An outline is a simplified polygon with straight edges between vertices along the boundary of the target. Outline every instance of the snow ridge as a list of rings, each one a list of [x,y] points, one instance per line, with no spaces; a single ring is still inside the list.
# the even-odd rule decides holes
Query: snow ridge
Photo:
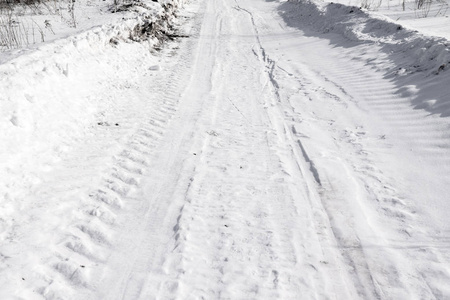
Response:
[[[443,117],[450,116],[450,100],[438,90],[444,90],[449,83],[448,76],[442,76],[448,71],[450,64],[450,41],[444,38],[425,35],[415,30],[407,28],[380,14],[365,11],[357,7],[333,3],[320,3],[312,1],[291,0],[280,5],[279,12],[288,26],[304,29],[308,28],[315,33],[319,32],[337,46],[345,46],[331,35],[336,34],[343,36],[351,42],[358,43],[374,44],[380,47],[379,60],[367,60],[367,64],[384,73],[387,78],[391,78],[399,88],[397,93],[403,97],[409,97],[412,105],[417,109],[423,109],[433,114],[438,114]],[[386,61],[391,62],[387,66]]]
[[[325,33],[331,32],[341,34],[353,41],[360,42],[376,43],[383,46],[383,51],[388,52],[392,51],[401,53],[406,57],[411,57],[411,62],[407,65],[401,66],[409,72],[422,71],[427,71],[430,73],[438,73],[448,69],[450,61],[449,42],[446,38],[427,36],[422,34],[415,30],[406,28],[401,25],[382,15],[365,11],[357,7],[334,3],[320,3],[298,0],[292,0],[282,5],[281,9],[284,16],[291,24],[297,22],[307,23],[315,30]],[[301,17],[301,20],[293,20],[293,17]]]
[[[139,11],[134,18],[128,18],[116,24],[97,27],[77,35],[41,46],[35,51],[4,62],[0,66],[0,130],[2,134],[0,170],[0,200],[0,270],[8,268],[8,275],[0,277],[0,298],[6,299],[12,295],[26,299],[75,299],[82,295],[88,298],[97,283],[94,278],[101,278],[101,266],[110,254],[111,240],[114,235],[118,211],[123,209],[124,203],[140,182],[146,162],[143,158],[155,145],[152,141],[161,136],[161,128],[174,112],[173,104],[156,102],[148,103],[145,113],[135,99],[151,98],[143,83],[156,73],[155,58],[151,53],[165,41],[177,21],[174,14],[183,3],[182,1],[164,1],[159,3],[149,2],[147,9]],[[143,113],[150,123],[140,129],[127,149],[120,147],[143,117]],[[85,166],[76,178],[59,168],[61,160],[70,168]],[[105,169],[98,161],[111,161],[111,152],[116,160],[111,169]],[[96,189],[83,185],[83,178],[94,178]],[[42,184],[54,188],[51,192],[39,189]],[[93,148],[98,156],[86,155]],[[150,25],[154,24],[151,31],[142,30]],[[41,228],[32,227],[37,221]],[[78,157],[85,157],[83,162]]]

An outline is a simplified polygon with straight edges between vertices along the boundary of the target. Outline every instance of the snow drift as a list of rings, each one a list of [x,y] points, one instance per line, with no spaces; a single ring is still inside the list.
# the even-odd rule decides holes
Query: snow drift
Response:
[[[331,43],[337,43],[336,46],[342,46],[330,36],[325,36],[327,34],[338,34],[355,43],[372,43],[382,47],[380,55],[392,62],[388,68],[383,66],[380,70],[388,77],[398,85],[398,93],[402,96],[409,96],[412,105],[418,109],[424,109],[433,114],[437,114],[443,117],[450,116],[450,100],[445,93],[438,91],[443,91],[450,82],[449,77],[445,75],[450,68],[450,41],[444,38],[425,35],[416,30],[405,27],[380,14],[365,11],[357,7],[333,3],[320,3],[297,0],[292,0],[280,5],[280,13],[288,25],[322,33],[325,37],[329,38]],[[366,62],[376,68],[380,68],[375,60]]]
[[[130,64],[130,60],[139,60],[140,56],[122,52],[116,45],[121,42],[130,43],[134,41],[146,41],[145,47],[138,50],[145,51],[157,46],[164,41],[174,19],[174,11],[181,5],[182,1],[149,2],[127,8],[137,12],[136,17],[124,20],[118,24],[101,26],[72,37],[41,46],[34,52],[14,58],[0,65],[0,130],[2,134],[2,142],[0,148],[2,171],[26,168],[35,169],[33,166],[38,163],[41,167],[49,163],[75,139],[85,133],[88,126],[96,126],[100,119],[99,115],[106,107],[116,105],[105,99],[96,98],[97,90],[107,85],[109,74],[120,76],[120,69]],[[112,63],[98,60],[99,55],[106,52],[118,57]],[[8,180],[12,174],[0,173],[1,178]],[[101,70],[104,77],[100,78],[94,70]],[[7,192],[3,189],[0,194],[8,198]],[[78,101],[66,101],[70,98]]]
[[[131,97],[137,94],[145,74],[152,74],[156,59],[152,52],[168,38],[176,21],[175,12],[182,5],[182,1],[149,2],[142,5],[136,5],[126,8],[136,12],[134,18],[127,18],[116,24],[96,27],[74,36],[42,45],[37,49],[13,58],[6,58],[0,66],[0,130],[2,134],[0,146],[0,200],[0,240],[2,244],[0,259],[0,270],[8,269],[8,273],[0,278],[0,298],[7,299],[12,295],[26,299],[44,298],[48,299],[77,298],[64,284],[64,276],[71,279],[74,284],[84,286],[90,273],[80,274],[74,266],[55,258],[60,255],[52,245],[66,243],[60,239],[70,236],[76,241],[68,241],[65,247],[75,249],[86,257],[101,262],[105,254],[90,243],[80,244],[76,237],[69,233],[67,224],[77,218],[77,210],[63,199],[49,195],[37,195],[30,197],[35,192],[35,186],[42,182],[42,175],[58,167],[58,163],[73,151],[83,151],[87,140],[107,138],[109,131],[122,130],[126,125],[117,118],[124,109],[132,110],[136,100]],[[108,238],[82,224],[78,229],[106,240]],[[18,225],[31,236],[32,240],[24,238],[18,244]],[[112,215],[96,209],[91,213],[112,219]],[[110,141],[107,151],[114,152],[114,141]],[[31,220],[40,220],[38,229],[32,224]],[[82,203],[76,196],[71,204]],[[45,205],[46,201],[53,202],[51,208]],[[56,231],[66,231],[57,237]],[[100,132],[100,136],[90,137]],[[54,232],[48,236],[44,232]],[[60,177],[55,182],[62,182]]]

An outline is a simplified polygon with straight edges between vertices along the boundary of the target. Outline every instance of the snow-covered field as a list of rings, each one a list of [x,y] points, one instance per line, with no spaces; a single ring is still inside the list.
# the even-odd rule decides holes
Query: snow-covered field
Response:
[[[349,4],[294,1],[236,0],[196,0],[188,1],[138,2],[121,12],[109,2],[79,4],[76,29],[59,16],[34,16],[38,22],[51,18],[53,35],[47,34],[46,42],[0,53],[0,299],[450,299],[450,224],[447,216],[450,206],[450,55],[446,31],[436,29],[447,21],[445,15],[420,19],[394,5],[370,12]]]

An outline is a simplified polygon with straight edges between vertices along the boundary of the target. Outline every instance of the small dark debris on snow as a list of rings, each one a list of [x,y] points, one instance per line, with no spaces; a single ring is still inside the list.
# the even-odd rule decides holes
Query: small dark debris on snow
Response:
[[[80,265],[81,268],[85,268],[85,265]]]
[[[226,227],[230,227],[228,225],[224,225]]]
[[[189,36],[190,35],[176,34],[172,34],[166,33],[166,35],[169,39],[173,40],[177,38],[188,38]]]
[[[110,39],[110,44],[113,45],[117,46],[119,43],[119,39],[116,37],[114,37]]]
[[[111,126],[111,125],[110,123],[101,121],[102,122],[98,122],[97,125],[102,126]],[[114,123],[115,126],[119,126],[119,123]]]
[[[403,28],[400,24],[397,28],[397,30],[402,30]]]
[[[22,278],[23,281],[25,281],[25,278]]]
[[[193,153],[193,155],[198,155],[195,153]]]

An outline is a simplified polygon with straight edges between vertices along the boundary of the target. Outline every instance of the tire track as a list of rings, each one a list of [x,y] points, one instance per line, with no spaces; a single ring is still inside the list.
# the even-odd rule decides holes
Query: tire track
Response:
[[[389,164],[400,166],[397,161],[380,161],[391,156],[401,160],[411,152],[416,159],[413,163],[419,165],[422,171],[430,169],[434,157],[442,163],[447,162],[446,152],[447,148],[445,122],[436,118],[425,118],[421,112],[412,109],[407,93],[401,92],[384,74],[390,63],[385,57],[372,60],[377,50],[373,45],[355,45],[343,48],[337,46],[338,52],[331,51],[324,57],[306,52],[302,55],[282,57],[288,52],[276,51],[279,46],[276,41],[262,40],[274,53],[282,61],[276,74],[282,83],[282,99],[288,99],[286,118],[292,125],[294,135],[302,139],[302,143],[316,164],[323,183],[324,193],[322,199],[334,228],[338,229],[344,253],[353,251],[352,231],[366,257],[369,269],[380,298],[427,298],[438,297],[446,289],[436,281],[439,275],[448,274],[447,267],[442,265],[448,254],[438,246],[427,249],[412,246],[414,240],[427,240],[433,245],[440,239],[430,230],[428,216],[420,215],[414,199],[421,199],[404,188],[412,182],[417,182],[417,178],[408,178],[408,174],[389,168]],[[321,41],[313,37],[305,26],[306,35],[293,29],[291,39],[306,39],[305,44],[294,43],[289,47],[298,47],[298,52],[302,53],[303,47],[320,47]],[[404,260],[406,256],[408,261],[429,261],[431,257],[440,257],[441,266],[424,270],[421,262],[410,264]],[[354,118],[353,122],[345,120],[346,114]],[[361,254],[356,253],[350,256],[359,259]],[[442,174],[442,183],[447,181],[446,175]],[[348,209],[343,208],[342,204],[349,202]],[[409,151],[401,153],[403,147]],[[422,175],[415,172],[412,177]],[[364,116],[374,123],[364,120]],[[298,117],[299,111],[304,118]],[[404,166],[412,163],[405,161]],[[356,61],[351,57],[360,57]],[[324,89],[332,93],[323,93]],[[409,146],[404,147],[405,140]]]
[[[42,230],[56,233],[47,247],[51,251],[38,262],[32,276],[38,279],[32,282],[35,295],[51,299],[61,298],[78,299],[100,299],[110,292],[106,286],[111,286],[109,269],[134,263],[115,260],[119,252],[125,249],[132,250],[125,237],[128,231],[145,229],[144,220],[138,218],[145,215],[150,203],[139,197],[143,187],[142,182],[152,175],[152,168],[159,145],[173,116],[178,112],[178,95],[173,91],[166,93],[167,90],[176,89],[181,90],[188,67],[185,62],[185,57],[175,56],[172,62],[163,65],[174,70],[167,77],[155,75],[147,71],[151,63],[155,58],[145,61],[150,56],[142,46],[142,68],[136,70],[135,76],[123,85],[119,85],[112,77],[96,97],[104,96],[104,89],[109,89],[108,100],[116,105],[114,114],[98,114],[102,121],[95,125],[90,136],[65,159],[63,166],[51,173],[54,178],[46,178],[49,187],[54,182],[62,191],[53,190],[55,198],[60,197],[61,206],[56,213],[63,213],[68,218],[64,221],[50,220],[59,227],[49,230]],[[172,42],[159,55],[159,60],[163,60],[173,48],[177,48],[178,42]],[[90,186],[83,186],[84,176],[92,177]],[[77,211],[67,211],[71,204],[76,202]],[[143,232],[136,235],[142,238]]]
[[[251,56],[251,45],[243,45],[232,35],[243,36],[255,32],[246,20],[235,14],[233,18],[227,17],[227,22],[236,23],[232,30],[242,30],[236,34],[226,27],[216,27],[216,31],[205,35],[208,43],[215,34],[220,52],[210,51],[218,57],[226,57],[229,62],[216,67],[216,79],[212,78],[210,105],[203,108],[209,114],[198,114],[203,116],[196,126],[192,149],[196,149],[189,173],[190,181],[184,196],[185,201],[178,213],[173,229],[174,247],[166,259],[164,267],[169,277],[158,297],[164,298],[236,298],[245,295],[246,299],[273,298],[295,298],[300,294],[311,298],[334,294],[353,295],[353,291],[344,282],[350,281],[342,270],[341,258],[329,229],[326,213],[317,200],[318,194],[314,177],[309,171],[297,144],[292,138],[276,108],[270,108],[274,102],[273,86],[267,85],[270,78],[266,72],[275,69],[266,66]],[[232,11],[230,7],[219,1],[207,3],[211,10],[221,12],[226,16]],[[256,67],[243,71],[250,62],[256,62]],[[332,279],[328,277],[330,273],[342,275]],[[204,86],[203,82],[199,80],[195,85]],[[211,29],[211,23],[204,23]]]
[[[331,244],[336,243],[342,254],[346,263],[354,272],[353,277],[350,272],[348,274],[352,280],[359,295],[364,298],[368,298],[379,299],[378,289],[372,277],[370,268],[365,260],[365,256],[361,244],[350,247],[354,250],[348,250],[347,244],[336,230],[336,226],[333,222],[332,212],[326,209],[326,205],[318,192],[321,191],[321,184],[320,175],[317,170],[314,163],[310,158],[301,141],[300,136],[294,138],[286,123],[284,118],[279,110],[277,103],[285,103],[280,94],[280,86],[276,78],[276,74],[277,66],[276,61],[270,58],[259,37],[259,33],[253,15],[250,11],[243,9],[251,18],[258,44],[261,52],[254,54],[264,62],[269,84],[268,89],[274,96],[275,102],[271,105],[276,108],[268,111],[271,117],[272,124],[284,124],[283,127],[278,129],[278,136],[284,136],[284,143],[288,144],[294,153],[293,158],[295,157],[296,163],[286,161],[285,164],[290,165],[294,164],[298,166],[300,173],[296,172],[301,180],[310,177],[314,178],[315,184],[309,183],[308,187],[310,201],[318,201],[318,203],[312,203],[311,206],[320,209],[322,217],[316,221],[319,224],[330,224],[331,231],[327,233],[329,241],[322,240],[322,245]],[[309,165],[309,171],[304,170],[304,164]],[[352,240],[357,242],[358,238],[355,236]],[[337,262],[342,259],[336,256]],[[322,218],[326,215],[326,221]],[[289,156],[283,155],[285,159]],[[348,278],[343,281],[350,281]]]

